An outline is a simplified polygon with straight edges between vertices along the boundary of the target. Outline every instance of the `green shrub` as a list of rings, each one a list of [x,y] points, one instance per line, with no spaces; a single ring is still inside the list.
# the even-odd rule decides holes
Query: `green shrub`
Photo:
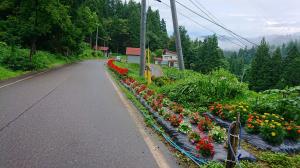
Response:
[[[50,59],[48,58],[51,58],[51,55],[47,53],[43,52],[37,52],[32,58],[31,67],[32,65],[31,69],[37,70],[42,69],[44,69],[48,67],[51,63]]]
[[[6,56],[5,54],[2,60],[2,64],[9,68],[9,69],[16,70],[28,70],[32,67],[31,66],[29,63],[29,57],[27,52],[25,51],[27,50],[21,50],[14,47],[13,47],[8,55],[8,52]]]
[[[300,86],[296,86],[296,87],[289,88],[281,90],[276,89],[272,90],[268,90],[262,93],[260,93],[260,95],[253,103],[253,110],[258,112],[261,113],[268,112],[280,115],[284,117],[285,119],[294,121],[298,124],[300,124]]]
[[[241,94],[247,89],[247,85],[239,82],[235,76],[227,71],[222,69],[215,71],[208,75],[204,75],[199,73],[195,74],[193,71],[190,75],[186,75],[190,71],[183,71],[182,75],[187,77],[184,79],[176,78],[176,81],[172,84],[164,86],[160,89],[161,92],[169,96],[173,100],[184,105],[191,104],[195,107],[196,106],[205,106],[212,102],[220,100],[228,99],[232,99]],[[175,73],[178,78],[178,73]]]
[[[156,77],[152,76],[152,80],[155,84],[156,85],[160,87],[171,83],[171,82],[170,78],[169,78],[165,76],[160,77]]]

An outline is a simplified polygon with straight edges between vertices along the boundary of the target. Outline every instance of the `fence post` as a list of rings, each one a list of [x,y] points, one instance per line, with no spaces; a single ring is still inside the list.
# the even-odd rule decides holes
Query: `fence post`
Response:
[[[230,133],[228,141],[228,150],[226,162],[226,168],[234,168],[236,164],[236,159],[237,158],[233,157],[237,155],[237,150],[239,141],[240,121],[240,112],[239,114],[238,112],[236,121],[231,125],[229,133]],[[233,151],[231,149],[229,143],[231,144]]]

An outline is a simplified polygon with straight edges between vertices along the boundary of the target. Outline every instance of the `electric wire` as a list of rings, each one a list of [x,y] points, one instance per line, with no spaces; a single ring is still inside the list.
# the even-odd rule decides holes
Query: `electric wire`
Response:
[[[236,45],[242,48],[244,48],[246,45],[243,46],[233,41],[227,37],[223,35],[221,35],[217,33],[211,29],[210,29],[207,27],[201,24],[190,17],[186,15],[179,11],[178,10],[178,14],[179,14],[184,17],[190,20],[194,23],[203,28],[215,34],[219,37],[223,38]],[[161,3],[170,8],[170,6],[164,2],[161,2]]]
[[[219,24],[225,27],[227,27],[222,23],[210,12],[199,2],[195,1],[197,2],[196,4],[193,0],[189,0],[193,5],[203,13],[212,21],[215,23],[218,23],[219,21]],[[242,40],[242,39],[236,36],[230,32],[228,32],[230,36],[237,40],[238,41],[242,44],[246,46],[247,46]],[[199,6],[197,5],[200,4]],[[202,9],[203,7],[204,9]],[[205,9],[205,11],[203,10]],[[199,7],[200,6],[202,7]]]
[[[218,23],[216,23],[204,16],[196,12],[190,8],[178,1],[176,1],[178,4],[191,12],[206,20],[216,25],[229,32],[230,32],[236,36],[237,36],[251,44],[256,45],[254,46],[258,46],[257,44],[240,35],[227,28],[223,26]]]

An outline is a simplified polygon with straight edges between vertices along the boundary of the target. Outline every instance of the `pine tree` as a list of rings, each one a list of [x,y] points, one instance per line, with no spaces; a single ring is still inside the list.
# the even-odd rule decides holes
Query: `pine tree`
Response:
[[[300,83],[300,55],[296,45],[292,45],[294,46],[291,46],[286,57],[283,62],[283,72],[282,77],[284,80],[284,85],[287,86],[292,86],[299,85]]]
[[[275,88],[276,88],[276,85],[277,87],[279,81],[280,81],[282,70],[282,60],[281,51],[279,47],[278,47],[273,54],[272,58],[271,59],[272,70],[271,74],[272,80],[271,78],[272,87]]]
[[[264,38],[263,38],[260,45],[258,46],[257,51],[251,65],[250,78],[250,85],[249,83],[250,88],[257,91],[261,91],[269,89],[272,85],[271,76],[271,65],[270,60],[269,47]]]

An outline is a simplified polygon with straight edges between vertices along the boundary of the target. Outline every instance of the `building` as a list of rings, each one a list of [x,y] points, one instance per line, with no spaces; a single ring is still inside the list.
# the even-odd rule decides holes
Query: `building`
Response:
[[[96,46],[94,46],[94,49],[98,51],[101,51],[104,55],[104,56],[108,57],[109,51],[109,47],[99,46],[98,45],[96,49]]]
[[[128,47],[126,48],[127,62],[130,63],[135,63],[139,64],[140,62],[140,52],[141,52],[140,48],[136,48]]]
[[[178,67],[178,57],[176,53],[177,52],[168,51],[170,50],[165,49],[163,52],[163,54],[161,58],[158,58],[160,57],[153,59],[155,60],[155,64],[165,65],[169,67]]]

